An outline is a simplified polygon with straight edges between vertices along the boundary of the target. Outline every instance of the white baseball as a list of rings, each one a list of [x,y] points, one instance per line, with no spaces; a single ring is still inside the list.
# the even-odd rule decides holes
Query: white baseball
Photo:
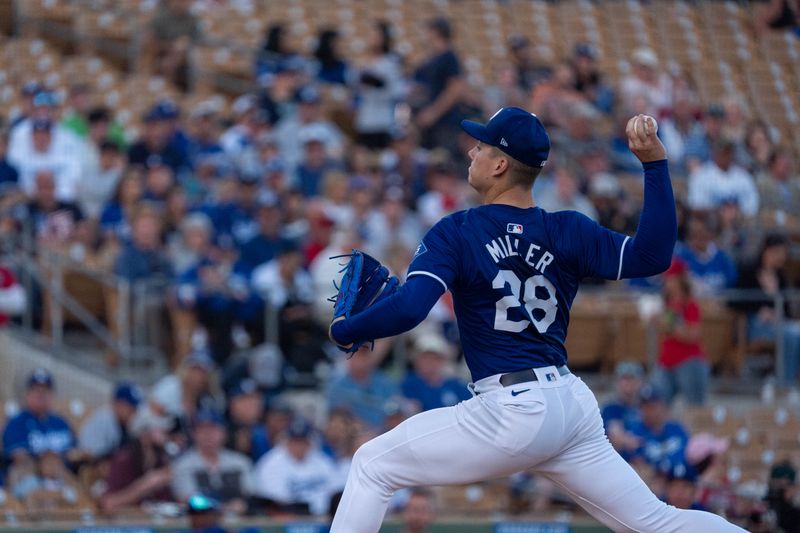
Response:
[[[645,116],[645,122],[647,118],[651,119],[653,124],[654,129],[654,133],[656,133],[658,130],[658,124],[655,118],[651,116]]]

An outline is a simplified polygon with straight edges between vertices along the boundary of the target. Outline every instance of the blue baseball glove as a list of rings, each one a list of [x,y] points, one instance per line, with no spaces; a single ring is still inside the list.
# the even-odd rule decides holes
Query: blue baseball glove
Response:
[[[329,300],[334,302],[334,320],[343,317],[348,318],[361,312],[392,294],[398,289],[399,281],[396,277],[390,275],[388,269],[377,260],[366,253],[353,249],[352,254],[330,257],[334,259],[346,257],[351,258],[341,271],[343,275],[338,285],[334,282],[334,286],[339,292]],[[374,343],[374,340],[357,342],[347,347],[338,345],[340,350],[350,354],[354,353],[363,345],[367,343]]]

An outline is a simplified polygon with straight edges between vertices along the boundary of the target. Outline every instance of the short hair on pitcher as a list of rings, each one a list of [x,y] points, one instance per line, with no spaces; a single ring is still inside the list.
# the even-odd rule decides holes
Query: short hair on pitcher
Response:
[[[496,147],[492,147],[493,153],[492,155],[496,157],[504,157],[508,163],[508,173],[513,184],[528,187],[532,187],[536,179],[541,172],[542,168],[538,168],[527,165],[512,157]]]

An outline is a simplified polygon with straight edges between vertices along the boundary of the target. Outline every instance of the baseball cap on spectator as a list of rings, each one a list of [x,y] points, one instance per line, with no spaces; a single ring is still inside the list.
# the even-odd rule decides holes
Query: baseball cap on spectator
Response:
[[[258,103],[256,95],[250,94],[244,94],[236,99],[233,104],[231,109],[235,116],[239,116],[244,114],[256,108]]]
[[[511,50],[515,51],[529,46],[530,42],[529,38],[523,35],[519,34],[515,34],[508,38],[508,45]]]
[[[174,101],[167,99],[160,101],[156,103],[153,109],[162,117],[168,120],[178,118],[180,114],[180,111],[177,105]]]
[[[224,418],[221,412],[211,407],[205,406],[197,411],[192,419],[193,426],[204,425],[209,424],[219,426],[224,425]]]
[[[60,104],[58,96],[54,92],[42,90],[34,95],[33,102],[34,107],[54,107]]]
[[[191,495],[187,501],[187,510],[188,514],[217,513],[221,511],[220,503],[215,499],[201,494]]]
[[[298,132],[298,139],[303,146],[313,142],[324,143],[327,137],[323,126],[319,124],[313,124],[302,127]]]
[[[143,399],[143,393],[140,387],[136,384],[131,382],[124,381],[117,384],[113,396],[114,400],[118,400],[126,402],[134,407],[138,407],[141,403]]]
[[[665,473],[666,481],[672,481],[679,480],[686,481],[690,483],[696,483],[698,476],[694,469],[690,468],[683,464],[679,463],[671,466]]]
[[[201,102],[192,108],[191,113],[191,118],[206,118],[214,116],[218,114],[222,111],[222,105],[218,100],[210,99]]]
[[[35,80],[29,80],[22,85],[21,92],[23,96],[34,96],[44,90],[44,86],[39,82]]]
[[[253,394],[259,394],[260,392],[258,385],[252,378],[244,378],[237,382],[228,392],[228,397],[232,399],[238,397]]]
[[[658,66],[658,58],[655,52],[650,47],[638,47],[633,53],[632,58],[634,63],[638,65],[654,68]]]
[[[286,238],[282,238],[278,244],[275,254],[276,254],[276,258],[290,253],[294,253],[300,251],[300,245],[297,240],[293,239]]]
[[[272,191],[268,190],[262,190],[258,195],[256,201],[257,207],[260,209],[272,209],[280,207],[278,196]]]
[[[461,127],[472,137],[484,143],[495,147],[524,164],[536,168],[544,166],[550,152],[550,139],[543,125],[536,115],[517,107],[505,107],[496,112],[485,125],[477,122],[467,120],[461,121]]]
[[[216,365],[209,351],[204,349],[195,349],[185,358],[184,364],[188,367],[192,367],[201,368],[208,371],[215,371]]]
[[[656,387],[650,384],[647,384],[641,388],[640,393],[640,401],[642,404],[660,402],[665,402],[665,397],[661,391]]]
[[[304,104],[315,104],[321,102],[322,98],[321,92],[314,85],[308,85],[301,88],[297,91],[296,98],[296,102]]]
[[[642,367],[638,363],[631,361],[622,361],[616,365],[614,373],[617,378],[629,377],[638,378],[642,378],[644,374]]]
[[[711,104],[706,110],[706,114],[707,116],[719,119],[724,119],[726,115],[725,109],[722,105],[718,104]]]
[[[50,131],[53,126],[53,121],[47,118],[37,118],[32,121],[32,127],[33,131]]]
[[[300,417],[296,417],[291,422],[287,430],[288,437],[292,439],[306,439],[310,438],[313,432],[313,426],[304,418]]]
[[[27,382],[27,387],[30,388],[34,386],[44,386],[51,389],[54,389],[54,383],[52,375],[45,369],[40,367],[33,370],[29,376]]]
[[[445,39],[449,40],[452,36],[452,26],[450,22],[447,18],[439,16],[429,20],[427,24],[428,28],[435,31]]]
[[[596,59],[597,55],[596,49],[592,45],[588,43],[577,43],[574,48],[574,57],[582,57],[590,59]]]
[[[453,351],[446,341],[441,335],[434,333],[425,333],[420,335],[414,344],[415,352],[415,356],[424,353],[430,353],[442,356],[443,358],[448,359],[453,355]]]
[[[711,456],[723,453],[729,449],[729,440],[725,438],[717,437],[710,433],[702,432],[691,436],[686,446],[685,455],[687,461],[692,465],[696,465]]]

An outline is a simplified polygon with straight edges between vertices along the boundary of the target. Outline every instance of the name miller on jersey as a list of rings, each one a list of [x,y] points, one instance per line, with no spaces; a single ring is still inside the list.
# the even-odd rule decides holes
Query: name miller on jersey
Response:
[[[513,238],[508,235],[504,235],[494,239],[485,245],[494,262],[497,263],[502,259],[514,256],[523,257],[519,252],[520,239]],[[540,273],[544,273],[547,266],[553,261],[554,257],[549,251],[544,250],[537,244],[530,243],[527,251],[524,255],[524,261]]]

